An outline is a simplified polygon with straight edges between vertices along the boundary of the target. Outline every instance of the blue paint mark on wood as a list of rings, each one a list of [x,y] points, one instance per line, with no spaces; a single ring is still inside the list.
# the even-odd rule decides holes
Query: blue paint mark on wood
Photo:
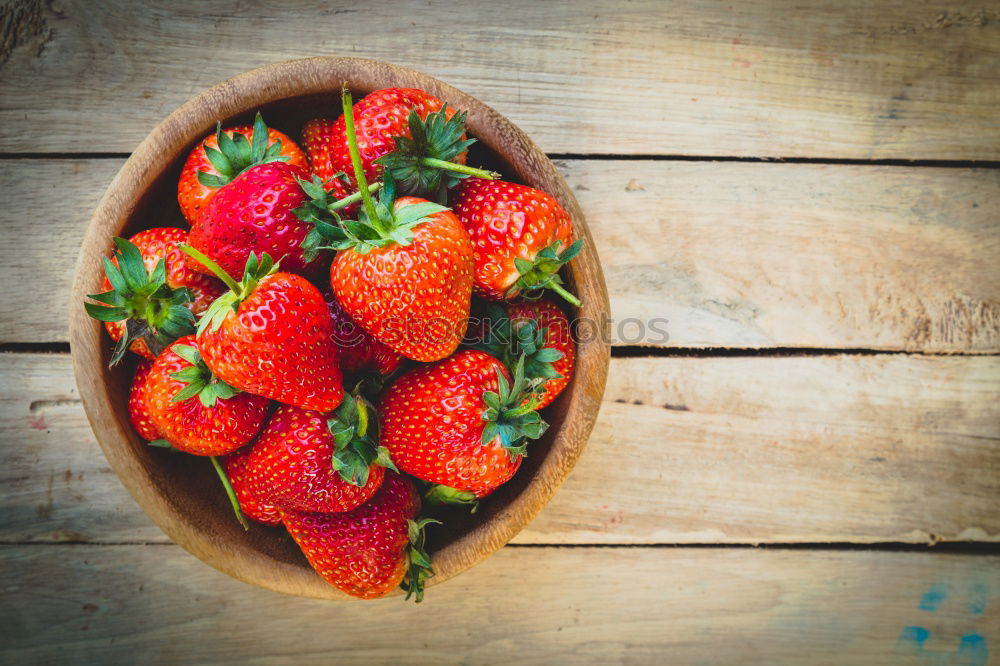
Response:
[[[946,665],[971,666],[987,666],[989,659],[989,653],[986,639],[981,634],[975,633],[967,634],[961,637],[957,651],[939,650],[928,649],[926,644],[931,637],[931,633],[927,628],[919,626],[907,626],[902,629],[897,640],[896,653],[916,657],[920,663],[931,666]]]
[[[984,666],[988,663],[989,655],[986,639],[982,635],[975,633],[964,635],[961,639],[957,655],[954,663],[963,666]]]
[[[947,666],[950,657],[955,655],[927,649],[926,644],[932,634],[927,628],[919,626],[905,626],[897,639],[896,654],[915,658],[915,662],[927,666]]]
[[[984,613],[989,601],[989,588],[984,584],[978,583],[973,585],[970,591],[969,598],[968,612],[974,616],[978,616]]]
[[[917,626],[907,626],[902,629],[898,641],[904,648],[908,643],[922,649],[930,634],[926,628]]]
[[[949,596],[949,590],[947,585],[939,583],[935,583],[930,586],[921,599],[919,605],[919,609],[926,611],[933,612],[937,611],[940,606]]]

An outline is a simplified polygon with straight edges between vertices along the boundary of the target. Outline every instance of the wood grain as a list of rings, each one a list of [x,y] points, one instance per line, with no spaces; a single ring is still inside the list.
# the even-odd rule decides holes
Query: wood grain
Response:
[[[304,663],[373,664],[507,663],[514,653],[522,664],[695,663],[923,664],[930,663],[986,664],[1000,636],[1000,557],[897,552],[700,549],[507,548],[449,585],[432,588],[420,607],[394,599],[339,604],[291,598],[250,587],[217,573],[174,546],[30,547],[0,548],[7,581],[0,616],[6,638],[0,646],[0,660],[11,663],[94,662]],[[929,634],[921,647],[912,638],[922,630]]]
[[[592,224],[607,277],[618,343],[700,347],[798,347],[861,348],[946,352],[1000,351],[1000,230],[1000,171],[821,165],[567,161],[566,171]],[[660,342],[650,331],[642,338],[628,318],[644,321],[662,317],[671,340]]]
[[[407,0],[390,0],[366,6],[363,15],[351,3],[312,0],[234,5],[221,0],[194,3],[64,0],[56,4],[20,0],[35,28],[14,44],[6,44],[0,69],[0,151],[131,151],[157,121],[201,89],[248,69],[294,56],[347,55],[380,59],[422,70],[484,100],[517,123],[548,152],[988,160],[1000,157],[1000,11],[993,0],[971,0],[957,8],[900,0],[702,2],[698,0],[659,1],[550,3],[455,3],[433,0],[415,11]]]
[[[514,541],[518,543],[571,544],[870,542],[1000,541],[1000,357],[881,356],[614,359],[600,416],[585,454],[557,495]],[[0,542],[168,542],[113,476],[90,431],[71,380],[69,359],[63,355],[0,355],[0,440],[7,444],[0,469]]]
[[[635,343],[653,346],[769,348],[786,347],[864,348],[941,352],[1000,352],[1000,273],[992,268],[1000,264],[1000,170],[828,165],[562,160],[559,164],[589,221],[606,274],[612,305],[614,344]],[[123,162],[118,159],[57,160],[23,159],[0,162],[0,188],[23,197],[25,206],[0,209],[6,241],[0,245],[0,278],[5,284],[36,284],[30,299],[0,301],[0,342],[65,341],[71,276],[88,214]],[[667,341],[648,328],[643,336],[629,318],[664,318]],[[51,183],[61,183],[60,196],[52,196]],[[46,243],[38,242],[43,219]]]

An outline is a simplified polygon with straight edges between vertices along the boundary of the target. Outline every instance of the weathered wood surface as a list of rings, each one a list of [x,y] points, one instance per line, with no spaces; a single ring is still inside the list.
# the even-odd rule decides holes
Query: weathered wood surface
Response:
[[[1000,541],[1000,358],[891,356],[614,359],[598,425],[573,474],[542,513],[516,538],[515,543],[570,544],[728,543]],[[76,396],[67,355],[0,355],[0,438],[6,452],[0,474],[0,542],[167,542],[124,490],[101,455]]]
[[[390,598],[373,602],[323,602],[286,597],[244,585],[200,563],[175,546],[0,547],[5,577],[0,623],[5,628],[0,657],[5,663],[273,663],[278,660],[299,663],[499,664],[648,663],[971,664],[986,665],[1000,638],[1000,561],[999,557],[898,552],[702,549],[507,548],[445,586],[432,588],[421,607]]]
[[[943,352],[1000,352],[1000,230],[1000,170],[827,165],[565,160],[560,165],[589,220],[604,267],[613,307],[615,343],[689,347],[797,347],[864,348]],[[70,283],[84,229],[97,200],[123,162],[118,159],[21,159],[0,161],[0,191],[19,192],[24,204],[0,210],[4,241],[0,248],[0,277],[4,284],[32,284],[32,298],[0,301],[0,342],[65,341]],[[667,336],[624,320],[667,319],[658,326]],[[31,322],[30,337],[23,322]]]
[[[158,120],[199,90],[249,68],[289,58],[316,55],[349,55],[380,59],[422,70],[488,102],[523,128],[548,152],[988,160],[1000,158],[1000,12],[994,0],[974,0],[955,7],[901,0],[831,2],[786,0],[742,3],[646,0],[633,2],[515,3],[422,2],[418,12],[407,0],[391,0],[358,8],[352,3],[308,0],[279,3],[159,3],[17,0],[3,4],[3,41],[0,69],[0,152],[130,151]]]
[[[670,340],[653,346],[866,349],[973,354],[1000,353],[1000,170],[591,159],[619,155],[999,160],[1000,150],[1000,8],[991,0],[950,7],[902,0],[830,2],[705,2],[454,3],[393,0],[359,9],[346,3],[154,3],[16,0],[0,5],[0,152],[56,153],[60,159],[1,159],[0,278],[29,295],[0,302],[0,343],[64,342],[70,279],[87,218],[123,160],[85,158],[74,153],[130,152],[161,117],[206,86],[260,64],[308,55],[355,55],[411,65],[477,96],[515,121],[548,152],[588,156],[560,164],[593,226],[617,318],[663,317]],[[0,354],[0,453],[1,663],[180,661],[408,662],[525,663],[988,663],[1000,637],[1000,559],[996,555],[806,549],[684,548],[687,543],[1000,541],[1000,356],[884,355],[615,359],[598,427],[580,464],[549,506],[510,547],[433,592],[423,609],[393,601],[339,605],[278,596],[228,579],[171,544],[137,507],[107,465],[83,416],[66,355]],[[445,11],[463,27],[459,33],[437,19]],[[590,543],[640,547],[539,547]]]

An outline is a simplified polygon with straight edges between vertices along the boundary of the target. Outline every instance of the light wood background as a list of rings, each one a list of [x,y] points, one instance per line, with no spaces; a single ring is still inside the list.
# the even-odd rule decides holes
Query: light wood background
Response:
[[[992,663],[1000,650],[1000,211],[1000,7],[994,2],[830,1],[652,2],[160,2],[12,0],[0,4],[0,279],[7,293],[0,306],[0,663],[220,662],[457,663]],[[349,55],[383,59],[427,72],[482,99],[517,123],[557,160],[587,214],[603,261],[616,320],[659,318],[668,336],[638,338],[632,323],[618,328],[605,403],[588,449],[565,487],[509,548],[439,588],[419,608],[392,601],[334,604],[283,597],[228,579],[170,543],[129,498],[104,461],[80,407],[66,345],[67,296],[84,225],[103,190],[131,150],[163,115],[206,86],[257,65],[309,55]]]

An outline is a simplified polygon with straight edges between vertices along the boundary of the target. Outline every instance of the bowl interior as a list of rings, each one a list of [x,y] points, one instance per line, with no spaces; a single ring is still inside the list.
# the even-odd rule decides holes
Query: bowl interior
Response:
[[[469,109],[468,132],[480,140],[470,151],[469,163],[498,171],[506,178],[551,192],[573,216],[577,236],[586,238],[586,249],[565,273],[570,288],[583,297],[584,307],[575,316],[606,322],[607,297],[597,257],[579,208],[554,166],[518,129],[483,104],[435,80],[415,72],[361,60],[322,58],[276,65],[244,74],[193,99],[165,120],[136,151],[113,182],[94,215],[80,258],[74,303],[81,303],[83,294],[99,291],[100,269],[93,257],[109,251],[113,234],[128,237],[144,229],[159,226],[187,226],[176,202],[176,184],[187,153],[222,120],[223,125],[250,123],[259,109],[267,123],[299,141],[303,124],[315,116],[337,117],[341,112],[339,83],[346,80],[357,98],[384,86],[422,87],[461,109]],[[284,592],[322,598],[343,598],[342,593],[323,582],[309,567],[302,553],[285,531],[255,524],[245,533],[232,516],[224,492],[207,460],[147,446],[130,428],[126,402],[135,360],[107,370],[111,344],[97,324],[78,310],[71,315],[71,341],[78,384],[97,437],[116,472],[142,506],[175,541],[214,566],[243,580]],[[444,524],[428,531],[428,544],[438,575],[428,583],[441,582],[502,546],[541,508],[572,466],[585,443],[598,408],[608,361],[607,345],[598,335],[578,342],[577,372],[562,396],[542,412],[551,427],[543,438],[533,443],[517,475],[484,501],[474,517],[460,507],[433,510]],[[262,99],[258,91],[274,77],[286,83]],[[293,85],[304,69],[322,80],[311,85]],[[222,86],[227,94],[228,104],[213,103],[212,96]]]

